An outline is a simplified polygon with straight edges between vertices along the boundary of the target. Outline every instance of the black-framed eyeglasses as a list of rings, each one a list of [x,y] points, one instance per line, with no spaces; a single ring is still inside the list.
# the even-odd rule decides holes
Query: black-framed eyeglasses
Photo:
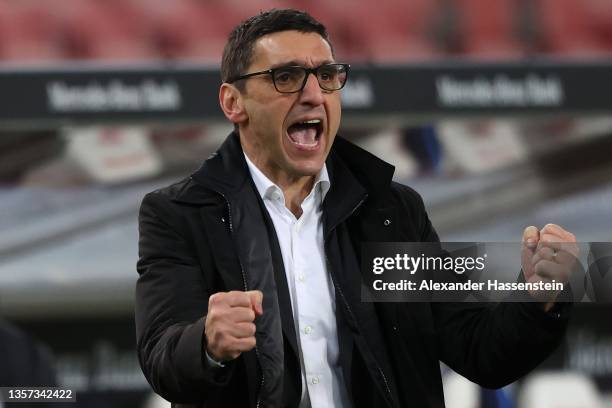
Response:
[[[313,68],[309,68],[301,66],[286,66],[274,68],[262,71],[244,74],[230,79],[226,82],[231,83],[244,79],[259,75],[269,74],[271,77],[276,90],[281,93],[294,93],[302,91],[307,82],[309,74],[314,74],[318,82],[321,89],[328,91],[334,91],[342,89],[346,83],[350,66],[349,64],[339,63],[329,63]]]

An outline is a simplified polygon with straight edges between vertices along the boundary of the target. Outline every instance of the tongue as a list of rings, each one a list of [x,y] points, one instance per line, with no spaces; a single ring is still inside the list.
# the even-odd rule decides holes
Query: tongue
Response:
[[[313,127],[299,127],[295,126],[288,129],[288,133],[291,140],[295,143],[302,145],[315,145],[316,141],[317,130]]]

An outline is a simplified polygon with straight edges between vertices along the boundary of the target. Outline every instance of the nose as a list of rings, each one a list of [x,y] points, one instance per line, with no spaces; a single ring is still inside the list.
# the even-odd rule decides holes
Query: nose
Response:
[[[323,90],[320,87],[317,79],[315,75],[309,72],[306,83],[303,89],[300,94],[300,99],[301,103],[308,104],[315,106],[323,104],[324,100]]]

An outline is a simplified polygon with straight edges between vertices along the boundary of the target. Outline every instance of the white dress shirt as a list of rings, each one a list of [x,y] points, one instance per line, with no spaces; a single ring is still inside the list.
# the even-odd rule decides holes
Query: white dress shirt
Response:
[[[302,203],[302,215],[298,218],[286,207],[283,191],[263,174],[245,155],[251,176],[273,222],[281,250],[291,302],[302,367],[302,395],[300,407],[307,407],[309,403],[315,408],[350,408],[350,403],[339,360],[339,351],[335,311],[335,295],[333,283],[327,269],[324,245],[321,204],[330,187],[330,182],[326,166],[317,175],[312,189]]]

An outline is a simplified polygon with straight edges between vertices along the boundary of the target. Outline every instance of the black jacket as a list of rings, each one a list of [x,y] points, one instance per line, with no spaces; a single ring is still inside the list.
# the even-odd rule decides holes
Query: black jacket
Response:
[[[140,233],[138,271],[140,275],[136,291],[136,322],[139,360],[147,379],[157,393],[176,403],[205,407],[254,407],[258,402],[275,401],[278,406],[297,407],[301,391],[300,373],[293,319],[278,242],[260,198],[255,192],[237,135],[233,133],[216,153],[207,160],[199,170],[185,180],[147,195],[142,202],[139,221]],[[439,360],[469,379],[486,387],[497,388],[513,381],[531,370],[553,350],[561,340],[567,323],[567,315],[548,315],[533,303],[503,303],[498,305],[443,303],[361,303],[362,279],[359,270],[359,250],[361,242],[438,242],[438,237],[428,218],[421,198],[414,190],[392,181],[393,167],[341,138],[337,138],[327,161],[332,186],[323,203],[323,223],[327,261],[336,293],[336,316],[343,374],[355,407],[444,407]],[[271,321],[257,321],[258,332],[280,320],[283,335],[277,337],[281,360],[280,389],[268,389],[264,380],[275,364],[254,350],[243,354],[224,369],[214,370],[208,366],[205,354],[204,325],[209,295],[219,291],[254,289],[249,280],[264,273],[275,276],[276,293],[273,297],[264,291],[264,313]],[[267,304],[265,299],[273,299],[276,304]]]

